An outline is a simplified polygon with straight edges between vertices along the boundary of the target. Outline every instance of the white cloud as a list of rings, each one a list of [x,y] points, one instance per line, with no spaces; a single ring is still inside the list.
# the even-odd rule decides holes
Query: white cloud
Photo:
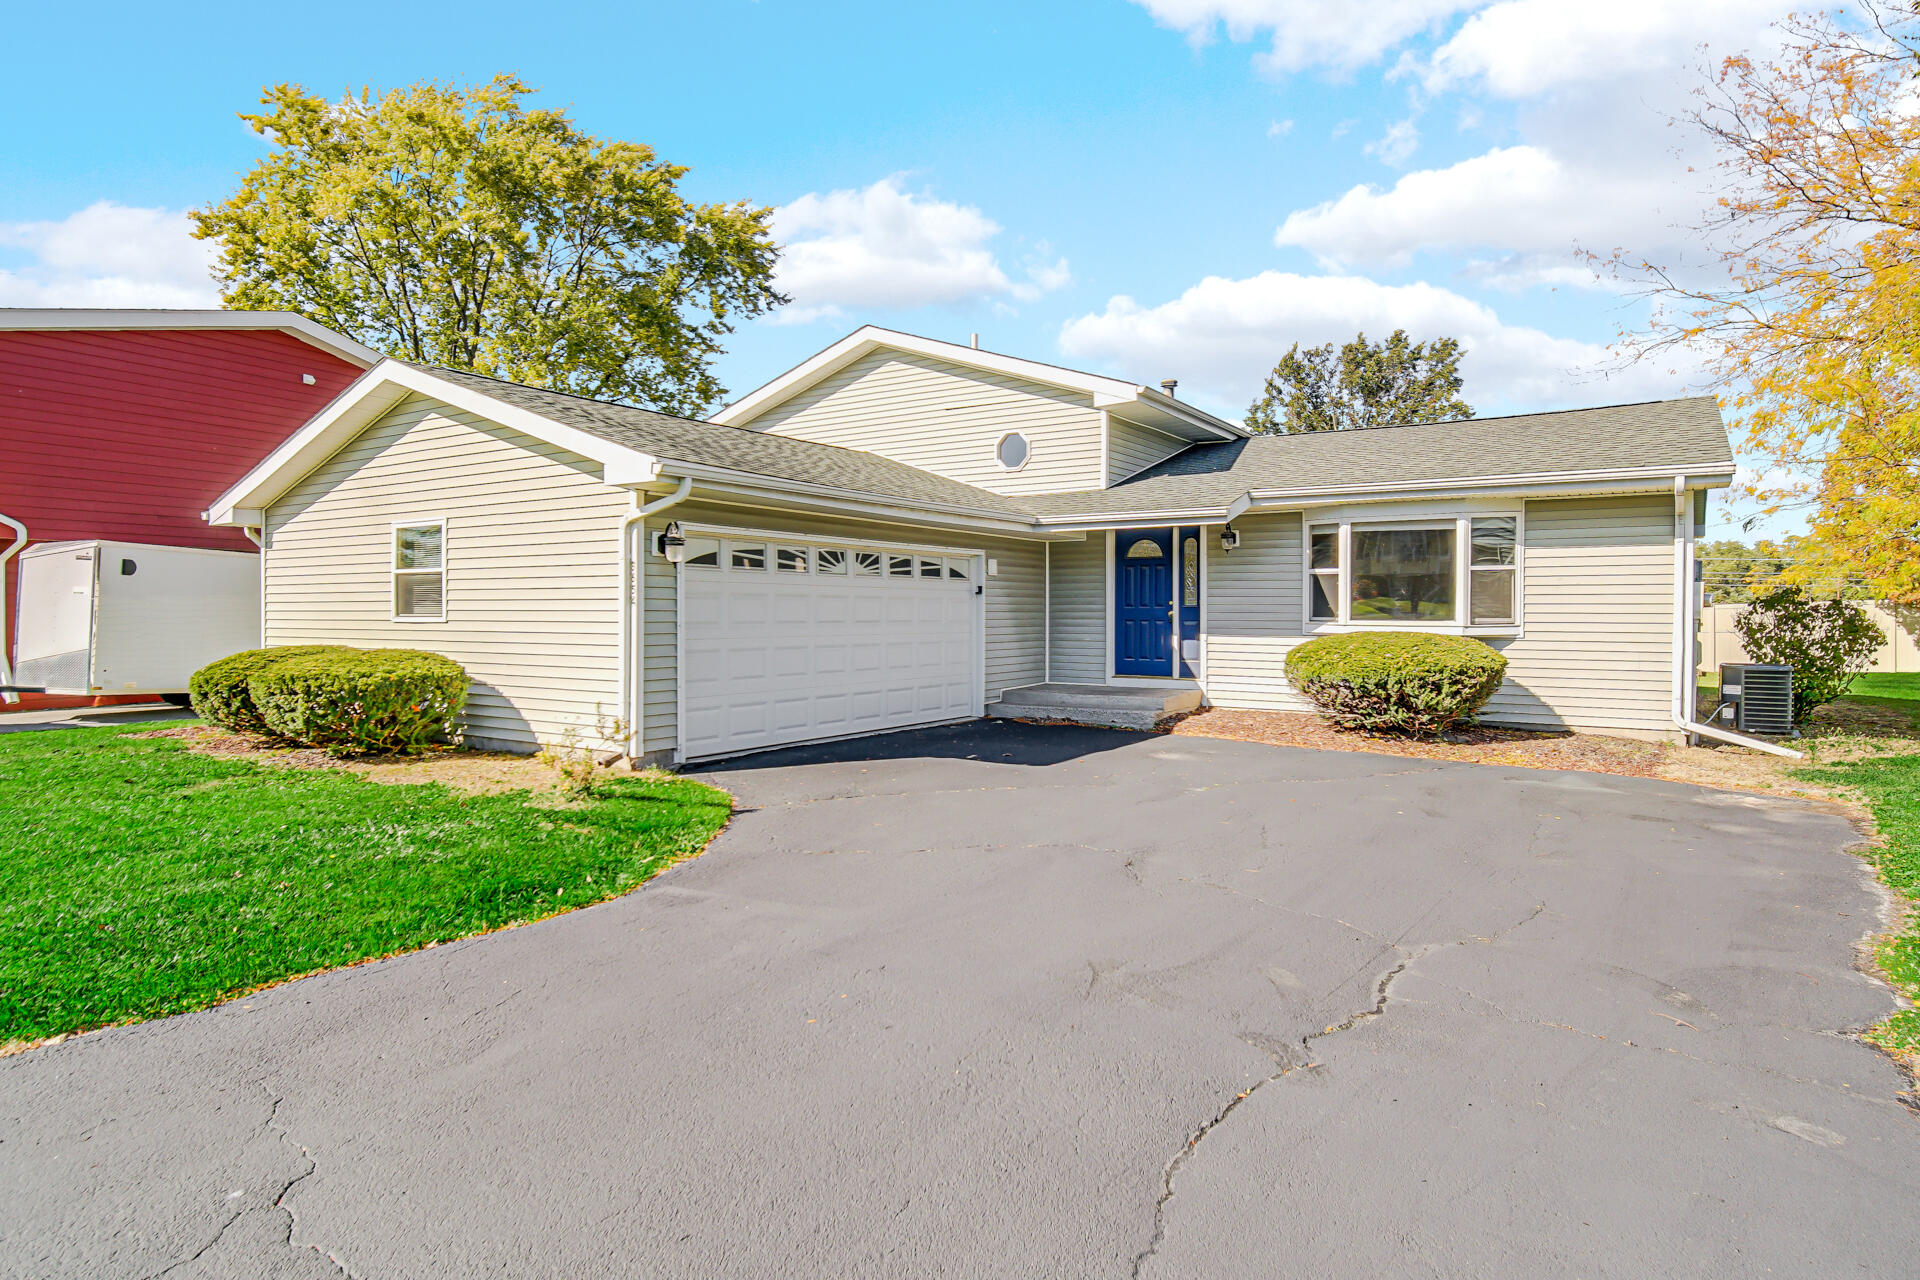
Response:
[[[1291,133],[1296,122],[1290,118],[1288,119],[1271,121],[1267,129],[1267,138],[1279,138],[1284,137]]]
[[[1002,229],[978,209],[903,190],[898,176],[886,177],[863,189],[807,194],[774,211],[774,234],[783,247],[775,284],[794,301],[774,314],[777,322],[800,323],[852,309],[950,305],[1013,298],[1029,300],[1069,282],[1067,261],[1036,259],[1028,264],[1023,279],[1010,278],[990,244]]]
[[[1471,84],[1514,99],[1570,84],[1641,76],[1698,60],[1701,45],[1734,42],[1743,48],[1760,39],[1765,25],[1793,9],[1792,0],[1405,0],[1377,0],[1360,7],[1348,0],[1135,0],[1163,26],[1182,32],[1195,44],[1205,44],[1222,32],[1235,43],[1269,39],[1271,48],[1254,59],[1259,70],[1274,77],[1313,68],[1348,72],[1402,50],[1394,75],[1412,74],[1436,90]]]
[[[1462,341],[1466,398],[1484,413],[1666,397],[1678,394],[1696,371],[1644,364],[1613,372],[1614,360],[1605,347],[1503,322],[1491,308],[1432,284],[1386,285],[1358,276],[1310,276],[1269,271],[1243,280],[1209,276],[1172,301],[1148,308],[1125,296],[1112,298],[1103,312],[1080,316],[1064,326],[1059,345],[1066,355],[1120,369],[1177,375],[1189,390],[1236,416],[1251,401],[1274,362],[1292,345],[1345,341],[1361,330],[1378,339],[1401,327],[1417,340],[1451,336]]]
[[[1447,17],[1483,4],[1486,0],[1374,0],[1360,7],[1348,0],[1136,0],[1162,25],[1183,32],[1196,43],[1209,41],[1220,28],[1235,42],[1245,42],[1271,32],[1271,48],[1255,59],[1260,71],[1276,76],[1319,66],[1346,71],[1372,62],[1405,41],[1432,28]]]
[[[1577,82],[1641,76],[1700,60],[1700,45],[1728,40],[1749,44],[1767,24],[1793,8],[1783,0],[1609,0],[1605,3],[1580,3],[1573,0],[1503,0],[1470,16],[1432,56],[1424,76],[1428,88],[1437,90],[1476,82],[1497,95],[1519,99]]]
[[[1403,166],[1419,147],[1420,135],[1415,122],[1410,118],[1397,121],[1390,125],[1382,137],[1366,145],[1363,150],[1390,167],[1397,168]]]
[[[0,305],[27,307],[153,307],[208,308],[219,306],[218,292],[208,273],[217,253],[212,243],[192,239],[187,214],[159,208],[135,208],[101,200],[58,221],[0,222]]]
[[[1415,252],[1492,248],[1503,254],[1512,281],[1523,271],[1571,265],[1575,247],[1603,253],[1628,242],[1644,251],[1671,241],[1677,210],[1693,210],[1699,199],[1654,164],[1632,174],[1594,165],[1576,170],[1543,145],[1523,145],[1494,149],[1447,167],[1407,173],[1386,189],[1369,184],[1353,187],[1338,198],[1289,214],[1275,233],[1276,246],[1305,248],[1326,264],[1405,267]],[[1575,284],[1563,270],[1541,278]]]

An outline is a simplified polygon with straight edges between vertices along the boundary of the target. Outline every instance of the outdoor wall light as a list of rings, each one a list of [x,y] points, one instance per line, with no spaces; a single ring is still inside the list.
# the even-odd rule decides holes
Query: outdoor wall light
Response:
[[[659,552],[670,561],[677,564],[682,560],[686,541],[678,522],[670,522],[659,536]]]
[[[1220,535],[1220,542],[1223,553],[1231,551],[1239,545],[1240,538],[1238,532],[1228,525],[1222,527]]]

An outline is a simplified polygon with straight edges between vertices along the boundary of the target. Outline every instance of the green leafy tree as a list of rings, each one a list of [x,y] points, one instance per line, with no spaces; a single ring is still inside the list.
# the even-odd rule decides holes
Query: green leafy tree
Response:
[[[1475,410],[1461,398],[1460,343],[1452,337],[1414,343],[1405,331],[1397,329],[1383,342],[1370,342],[1363,332],[1336,350],[1332,343],[1304,350],[1296,343],[1276,365],[1246,415],[1246,425],[1255,432],[1274,434],[1311,432],[1471,418]]]
[[[1703,589],[1718,603],[1747,603],[1773,589],[1795,561],[1788,550],[1771,541],[1764,540],[1752,546],[1730,538],[1699,543],[1696,554],[1702,565]]]
[[[687,169],[660,161],[648,146],[585,135],[559,110],[531,110],[522,102],[533,90],[504,74],[475,87],[427,84],[329,101],[289,83],[266,89],[261,113],[241,116],[273,145],[229,200],[194,212],[195,236],[217,241],[223,301],[235,308],[292,310],[398,357],[689,415],[701,414],[725,393],[710,368],[735,317],[759,315],[787,300],[771,284],[776,255],[768,208],[688,202],[676,188]]]
[[[1845,694],[1854,677],[1866,670],[1886,638],[1879,626],[1858,607],[1840,599],[1815,600],[1793,585],[1769,591],[1740,613],[1734,624],[1745,649],[1755,662],[1789,665],[1793,669],[1793,714],[1796,725],[1805,723],[1814,709]]]

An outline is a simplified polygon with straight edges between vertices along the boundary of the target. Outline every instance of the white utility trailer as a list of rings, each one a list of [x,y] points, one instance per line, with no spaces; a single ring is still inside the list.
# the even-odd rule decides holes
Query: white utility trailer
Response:
[[[248,553],[97,540],[38,544],[19,553],[14,682],[19,689],[71,695],[184,695],[191,673],[213,660],[260,645],[260,568],[258,556]]]

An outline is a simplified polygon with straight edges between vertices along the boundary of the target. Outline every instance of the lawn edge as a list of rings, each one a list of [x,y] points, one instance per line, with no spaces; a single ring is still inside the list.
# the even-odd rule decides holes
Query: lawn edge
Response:
[[[161,1014],[105,1022],[37,1039],[0,1042],[0,1060],[109,1030],[207,1012],[260,993],[323,974],[345,972],[437,948],[506,932],[617,901],[640,891],[672,871],[704,855],[732,823],[739,810],[731,792],[699,779],[686,779],[698,782],[729,799],[728,815],[701,847],[667,861],[651,874],[620,891],[559,908],[545,914],[504,923],[454,937],[435,940],[338,965],[319,967],[218,995],[206,1003]],[[369,782],[369,785],[446,786],[439,782],[397,784]]]
[[[1860,839],[1842,850],[1861,864],[1880,904],[1879,926],[1855,941],[1855,969],[1886,988],[1896,1001],[1896,1009],[1869,1025],[1843,1033],[1889,1058],[1904,1075],[1908,1087],[1899,1099],[1911,1109],[1920,1110],[1920,1052],[1886,1042],[1883,1031],[1899,1014],[1920,1008],[1920,984],[1906,984],[1889,973],[1880,959],[1883,947],[1915,931],[1920,919],[1920,899],[1905,893],[1888,881],[1877,852],[1887,847],[1891,839],[1881,828],[1869,795],[1853,785],[1827,783],[1832,798],[1825,803],[1849,819]],[[1807,764],[1792,771],[1793,777],[1843,761],[1825,765]]]

